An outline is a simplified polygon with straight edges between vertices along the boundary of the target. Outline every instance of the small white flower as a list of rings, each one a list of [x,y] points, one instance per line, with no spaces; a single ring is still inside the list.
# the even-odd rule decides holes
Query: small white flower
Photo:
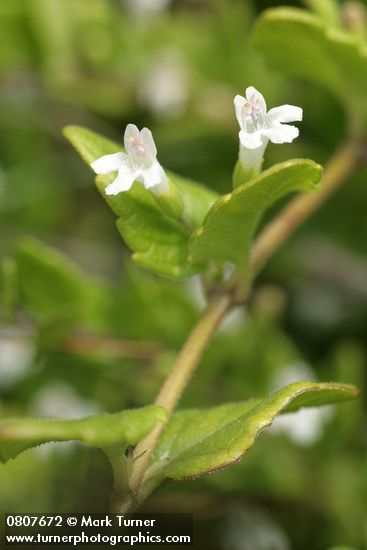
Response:
[[[105,191],[107,195],[115,195],[119,193],[130,189],[134,181],[141,182],[146,189],[157,187],[157,191],[164,192],[168,189],[168,182],[166,174],[157,159],[157,151],[151,131],[144,127],[140,132],[134,124],[128,124],[125,131],[124,138],[124,144],[126,153],[120,152],[103,156],[91,164],[92,169],[99,175],[104,175],[118,171],[116,179],[106,187]]]
[[[291,105],[284,105],[271,109],[267,112],[266,102],[262,94],[251,86],[246,89],[246,98],[236,94],[234,101],[236,116],[241,129],[239,133],[240,142],[242,146],[251,149],[256,149],[263,146],[269,140],[276,144],[292,142],[299,135],[299,131],[297,127],[285,123],[296,121],[301,121],[303,113],[301,108]]]
[[[303,112],[301,108],[293,105],[284,105],[267,110],[266,102],[262,94],[256,90],[252,85],[246,89],[246,97],[236,95],[234,99],[235,111],[240,128],[239,136],[240,142],[240,160],[246,172],[253,175],[260,170],[264,152],[268,141],[279,144],[292,142],[299,134],[298,128],[286,123],[302,120]]]

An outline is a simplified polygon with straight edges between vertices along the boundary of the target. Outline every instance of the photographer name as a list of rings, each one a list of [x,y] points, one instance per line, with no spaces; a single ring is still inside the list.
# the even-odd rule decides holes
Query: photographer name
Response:
[[[156,519],[141,519],[129,517],[125,517],[124,515],[119,515],[109,516],[107,515],[102,518],[96,518],[91,515],[81,517],[80,526],[83,527],[115,527],[113,526],[122,527],[151,527],[155,525]]]

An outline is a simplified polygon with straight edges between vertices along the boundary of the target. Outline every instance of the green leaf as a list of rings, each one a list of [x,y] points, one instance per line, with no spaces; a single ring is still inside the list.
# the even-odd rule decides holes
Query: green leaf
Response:
[[[85,273],[80,267],[61,252],[32,237],[27,237],[18,242],[15,252],[15,256],[20,294],[18,301],[21,306],[36,323],[39,331],[39,343],[48,345],[55,344],[59,345],[70,333],[80,329],[94,332],[98,330],[114,332],[114,327],[107,322],[111,314],[119,316],[121,326],[121,308],[123,308],[123,298],[120,288],[112,286],[100,279]]]
[[[304,406],[315,406],[341,402],[355,397],[359,394],[355,387],[348,385],[328,383],[296,382],[262,399],[252,399],[241,403],[227,404],[209,409],[180,411],[174,414],[165,431],[154,455],[154,461],[150,469],[150,476],[156,483],[165,477],[181,480],[205,475],[228,467],[238,462],[251,447],[263,429],[271,425],[276,416],[281,413],[294,411]]]
[[[130,191],[113,196],[107,196],[104,192],[105,187],[113,180],[113,175],[97,177],[97,186],[101,194],[118,218],[117,226],[123,238],[133,253],[133,258],[135,262],[144,267],[162,275],[178,279],[188,277],[198,272],[202,268],[198,263],[189,263],[187,246],[191,230],[199,226],[210,207],[218,196],[213,192],[198,184],[181,178],[168,172],[169,177],[180,193],[184,204],[184,224],[179,220],[175,220],[164,212],[152,194],[136,182]],[[88,164],[104,155],[117,152],[122,150],[122,146],[111,141],[90,130],[75,126],[70,126],[64,129],[64,134]]]
[[[288,193],[299,190],[311,190],[316,188],[320,180],[322,170],[321,166],[310,160],[292,160],[274,166],[255,178],[238,187],[232,192],[218,199],[207,215],[201,228],[194,233],[190,243],[191,258],[194,263],[212,261],[222,263],[227,261],[235,264],[243,271],[247,273],[251,241],[259,220],[266,209],[275,201]]]
[[[49,442],[79,440],[87,444],[102,448],[117,444],[126,446],[135,444],[151,431],[157,422],[166,422],[166,412],[162,407],[154,406],[150,406],[139,409],[129,410],[112,414],[103,414],[76,420],[70,420],[43,418],[0,418],[0,460],[5,463],[27,449]]]
[[[12,268],[8,273],[12,285],[17,286],[12,291],[13,309],[21,307],[36,324],[38,331],[38,343],[60,349],[65,339],[72,334],[101,335],[102,339],[107,334],[125,339],[140,340],[143,333],[146,339],[161,342],[174,347],[181,343],[182,334],[188,332],[197,317],[197,310],[189,299],[175,283],[155,277],[129,263],[125,266],[123,284],[112,284],[108,281],[84,271],[74,262],[61,252],[34,238],[27,237],[18,242],[15,252],[15,267],[11,265],[14,258],[7,258]],[[3,305],[2,313],[6,313],[5,281],[2,281],[0,264],[0,306]],[[145,311],[143,319],[140,312]],[[111,351],[113,357],[114,351],[112,346]]]
[[[109,326],[105,328],[103,324],[103,315],[109,316],[110,307],[118,309],[121,304],[120,290],[109,285],[103,281],[83,272],[78,265],[61,252],[32,237],[27,237],[18,242],[15,252],[15,256],[20,294],[18,301],[37,324],[42,340],[45,336],[45,343],[50,344],[54,338],[58,342],[76,329],[93,330],[99,329],[101,325],[104,330],[110,330]]]
[[[128,246],[133,252],[132,259],[139,265],[165,276],[179,279],[192,276],[200,270],[200,266],[189,264],[187,257],[187,250],[188,234],[180,227],[178,223],[164,215],[162,211],[153,204],[154,199],[147,197],[147,193],[138,185],[134,184],[135,197],[133,198],[126,193],[118,195],[112,201],[108,198],[106,202],[119,202],[118,211],[120,216],[117,221],[117,227],[121,235]],[[99,188],[103,191],[104,187],[99,184]]]
[[[360,113],[367,117],[367,108],[365,98],[367,94],[367,45],[361,43],[359,39],[351,33],[337,29],[329,25],[321,18],[304,10],[293,8],[275,8],[264,12],[255,26],[253,36],[254,45],[265,57],[268,64],[272,67],[286,74],[299,77],[322,84],[339,97],[349,112],[353,113],[355,117]]]
[[[29,237],[19,242],[16,251],[16,260],[18,268],[20,290],[26,306],[40,323],[44,323],[63,318],[71,323],[79,319],[81,314],[84,288],[83,283],[83,274],[74,263],[69,260],[65,255],[33,238]]]

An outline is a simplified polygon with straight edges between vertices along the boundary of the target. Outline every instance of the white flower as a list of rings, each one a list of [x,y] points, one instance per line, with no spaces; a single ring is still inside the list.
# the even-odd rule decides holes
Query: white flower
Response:
[[[140,132],[134,124],[128,124],[125,131],[124,138],[124,144],[126,153],[120,152],[103,156],[91,164],[92,169],[99,175],[104,175],[118,171],[116,179],[104,189],[107,195],[115,195],[119,193],[130,189],[134,181],[141,182],[146,189],[156,187],[158,192],[165,192],[168,188],[168,182],[166,174],[156,158],[157,154],[157,150],[150,130],[144,127]]]
[[[234,101],[236,117],[240,126],[239,138],[240,140],[240,154],[239,156],[244,172],[241,177],[247,179],[254,176],[260,172],[265,149],[269,140],[275,143],[290,143],[299,135],[299,131],[297,127],[287,124],[289,122],[302,120],[303,112],[301,108],[291,105],[284,105],[271,109],[267,111],[266,103],[263,95],[252,86],[246,88],[246,97],[236,95]]]
[[[263,95],[251,86],[246,89],[246,98],[236,94],[234,101],[236,116],[241,129],[239,133],[240,142],[243,147],[250,149],[256,149],[263,146],[269,140],[275,143],[287,143],[291,142],[299,135],[299,131],[297,127],[285,123],[302,120],[302,108],[291,105],[284,105],[271,109],[267,112],[266,103]]]

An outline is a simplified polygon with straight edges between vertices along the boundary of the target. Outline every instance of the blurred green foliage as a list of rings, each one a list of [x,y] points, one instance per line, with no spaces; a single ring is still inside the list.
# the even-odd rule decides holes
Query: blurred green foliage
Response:
[[[126,122],[149,126],[156,137],[161,163],[222,193],[230,190],[232,169],[237,156],[237,128],[232,105],[233,96],[252,83],[264,93],[270,106],[289,102],[303,107],[305,115],[299,140],[290,145],[268,147],[266,166],[293,157],[308,157],[323,164],[346,135],[347,117],[342,101],[320,83],[293,76],[286,79],[278,69],[268,67],[260,53],[251,47],[251,32],[256,16],[266,8],[284,5],[303,6],[297,2],[230,0],[174,0],[161,10],[144,13],[129,9],[127,0],[2,0],[0,7],[0,248],[1,252],[0,415],[42,414],[108,412],[150,403],[201,307],[202,297],[196,280],[180,285],[158,279],[131,265],[115,227],[114,217],[97,194],[90,175],[61,135],[61,128],[70,123],[88,126],[120,142]],[[317,418],[320,435],[299,440],[285,426],[262,438],[239,466],[199,481],[164,485],[148,505],[151,511],[194,511],[199,526],[200,548],[224,548],[231,532],[234,550],[252,534],[252,550],[263,550],[256,531],[269,532],[280,549],[320,550],[345,546],[363,548],[366,543],[367,466],[366,461],[366,370],[367,281],[366,245],[367,171],[361,168],[349,182],[287,242],[262,273],[249,308],[234,314],[217,334],[181,406],[208,406],[264,395],[282,380],[307,373],[319,381],[335,380],[358,385],[361,398]],[[104,511],[108,505],[111,474],[102,454],[78,445],[50,446],[29,451],[0,469],[0,511]],[[229,518],[238,512],[244,531],[232,528]]]

